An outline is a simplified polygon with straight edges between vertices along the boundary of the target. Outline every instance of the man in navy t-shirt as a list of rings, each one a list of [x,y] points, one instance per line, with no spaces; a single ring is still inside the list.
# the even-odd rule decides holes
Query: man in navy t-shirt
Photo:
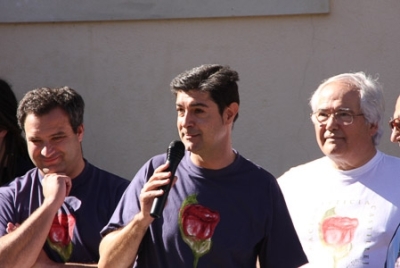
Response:
[[[260,267],[275,267],[294,268],[305,264],[307,260],[295,231],[284,200],[276,180],[271,174],[242,156],[232,148],[231,132],[239,111],[238,74],[227,66],[214,64],[201,66],[185,72],[174,79],[171,86],[176,98],[177,124],[179,135],[187,150],[176,171],[177,181],[169,193],[167,203],[160,218],[154,220],[150,213],[154,197],[164,194],[160,187],[169,183],[171,173],[166,171],[168,167],[165,154],[153,157],[139,170],[121,200],[109,223],[102,231],[103,239],[100,245],[100,256],[99,267],[192,267],[196,268],[209,267],[256,267],[258,259]]]
[[[84,129],[83,122],[84,102],[81,96],[75,91],[67,87],[53,89],[47,88],[38,88],[27,93],[19,104],[17,115],[20,127],[24,130],[26,136],[29,155],[36,167],[6,186],[0,188],[0,265],[6,267],[31,267],[35,265],[41,267],[55,262],[64,263],[74,263],[78,266],[86,264],[97,264],[99,257],[100,230],[107,223],[127,186],[129,181],[95,167],[83,158],[81,143],[83,139]]]

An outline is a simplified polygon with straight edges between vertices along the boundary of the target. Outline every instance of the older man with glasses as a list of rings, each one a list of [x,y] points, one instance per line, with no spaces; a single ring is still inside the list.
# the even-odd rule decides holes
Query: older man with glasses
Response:
[[[309,261],[305,267],[384,267],[389,243],[400,221],[400,198],[399,194],[400,184],[400,159],[383,153],[376,148],[383,133],[384,98],[381,85],[374,79],[361,72],[340,74],[324,81],[313,94],[310,103],[312,109],[311,120],[315,129],[317,143],[325,156],[305,164],[290,169],[278,179],[292,217],[293,222]]]

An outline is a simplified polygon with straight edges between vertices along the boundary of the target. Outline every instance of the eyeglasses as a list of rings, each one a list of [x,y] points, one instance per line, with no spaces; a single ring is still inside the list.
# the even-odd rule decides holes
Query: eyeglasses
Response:
[[[352,112],[348,111],[338,111],[331,113],[333,112],[322,111],[318,111],[310,115],[314,115],[315,119],[321,124],[327,124],[328,119],[333,115],[334,118],[338,124],[345,125],[349,125],[353,123],[355,115],[356,116],[361,116],[365,115],[361,113],[359,114],[353,114]]]
[[[394,129],[392,128],[396,128],[396,130],[400,130],[400,119],[398,118],[391,118],[390,122],[389,120],[389,125],[392,130]]]

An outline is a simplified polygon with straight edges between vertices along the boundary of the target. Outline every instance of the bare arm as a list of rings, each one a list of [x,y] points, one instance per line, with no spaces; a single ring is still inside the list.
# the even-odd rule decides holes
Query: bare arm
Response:
[[[112,232],[106,235],[103,239],[100,245],[100,256],[99,267],[131,267],[135,261],[140,244],[145,234],[150,223],[149,219],[145,219],[138,213],[131,222],[123,228]]]
[[[71,188],[71,179],[65,175],[49,174],[44,177],[42,183],[44,198],[43,204],[24,222],[16,229],[0,238],[0,262],[3,267],[31,267],[35,262],[37,260],[48,234],[54,217],[57,211],[62,204],[66,195]]]
[[[140,197],[141,211],[125,226],[106,235],[101,242],[99,247],[100,255],[99,267],[131,267],[136,259],[140,244],[148,228],[154,219],[150,214],[151,208],[154,198],[163,194],[163,191],[158,188],[169,183],[170,172],[161,172],[168,167],[168,164],[164,164],[156,169],[153,175],[143,187],[141,191]]]

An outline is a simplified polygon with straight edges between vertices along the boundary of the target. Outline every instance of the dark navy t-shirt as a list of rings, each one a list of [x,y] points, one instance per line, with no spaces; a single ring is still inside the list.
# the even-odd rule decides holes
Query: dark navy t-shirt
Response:
[[[308,262],[293,226],[282,194],[275,178],[268,172],[237,154],[236,160],[228,167],[218,170],[211,170],[198,167],[193,164],[190,159],[190,153],[186,152],[175,173],[178,179],[169,194],[167,203],[163,211],[162,217],[154,220],[142,241],[134,267],[145,267],[149,268],[160,267],[195,267],[199,268],[220,267],[238,268],[243,267],[255,267],[258,255],[260,259],[261,267],[294,268]],[[166,155],[162,154],[152,158],[140,169],[127,189],[109,223],[102,231],[102,236],[130,222],[136,213],[140,211],[139,195],[143,186],[153,173],[155,169],[166,161]]]
[[[85,160],[85,167],[81,174],[72,180],[72,188],[70,194],[65,200],[54,219],[44,248],[49,257],[54,261],[61,262],[97,263],[99,259],[99,244],[101,240],[100,231],[107,223],[127,186],[129,181],[93,166]],[[6,235],[7,222],[22,223],[43,203],[43,196],[41,183],[42,177],[36,167],[21,177],[17,178],[7,186],[0,187],[0,236]]]

